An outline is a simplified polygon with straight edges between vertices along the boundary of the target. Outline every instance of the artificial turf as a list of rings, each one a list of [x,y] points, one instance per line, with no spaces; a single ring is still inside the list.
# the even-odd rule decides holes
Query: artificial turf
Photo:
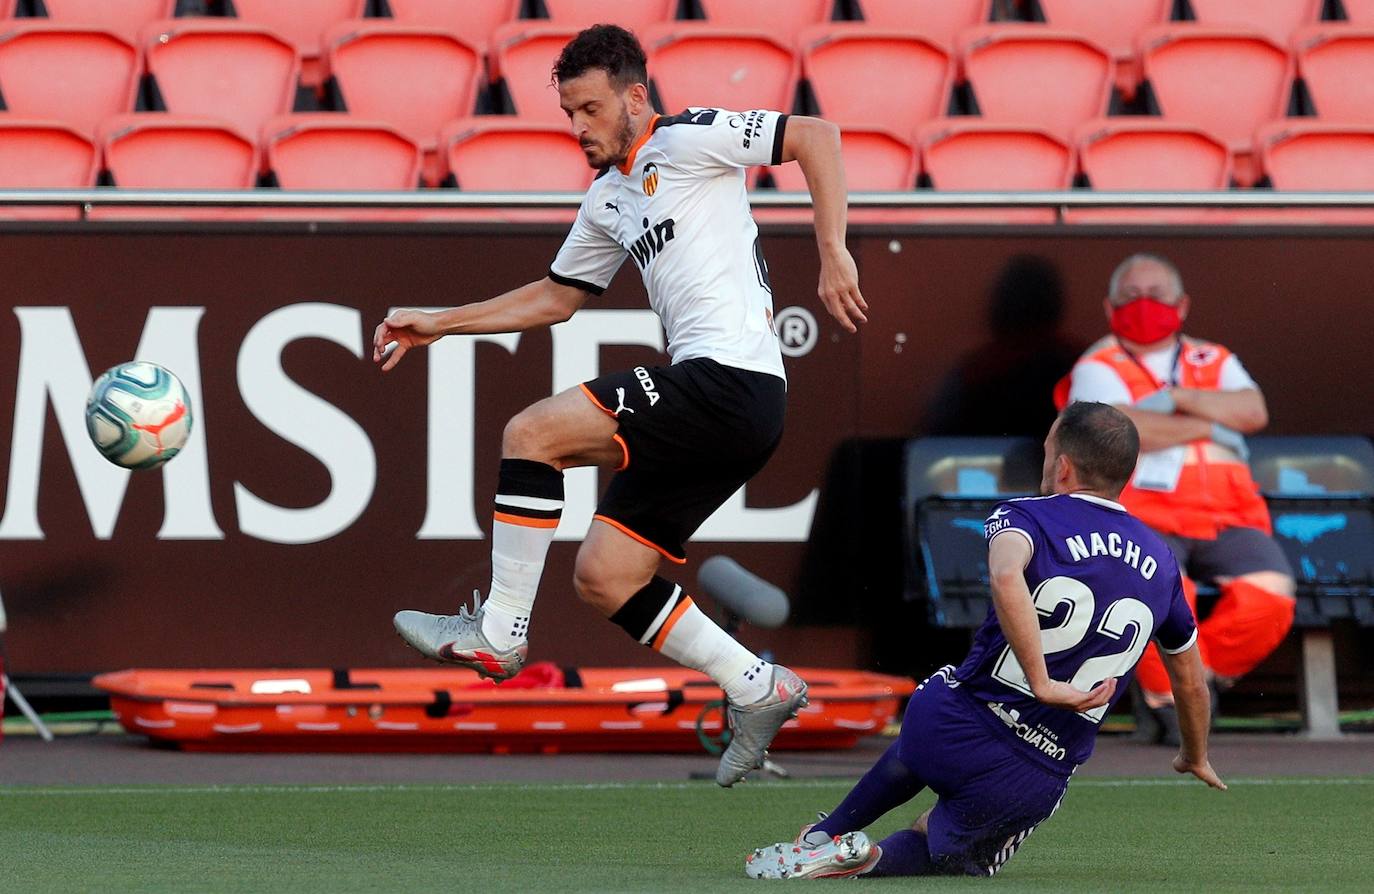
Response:
[[[789,837],[819,809],[829,809],[846,790],[844,782],[752,782],[725,792],[706,782],[656,785],[302,786],[0,788],[0,887],[9,891],[329,891],[576,892],[757,890],[760,883],[742,877],[743,857],[751,847]],[[1374,776],[1355,779],[1234,780],[1230,792],[1219,793],[1181,779],[1129,780],[1079,779],[1072,784],[1061,810],[1038,830],[996,879],[866,880],[860,887],[884,890],[981,885],[1003,890],[1080,891],[1369,890],[1374,851],[1368,823],[1374,816]],[[881,836],[903,824],[930,799],[924,796],[869,830]]]

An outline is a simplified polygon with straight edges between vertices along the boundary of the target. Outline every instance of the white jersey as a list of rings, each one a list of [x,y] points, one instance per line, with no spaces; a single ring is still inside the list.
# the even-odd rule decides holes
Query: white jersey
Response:
[[[673,117],[656,116],[623,165],[611,167],[593,183],[549,272],[552,280],[600,295],[628,255],[640,268],[650,305],[664,323],[671,362],[705,357],[728,366],[785,377],[779,344],[773,327],[771,286],[745,188],[745,168],[780,163],[787,116],[770,110],[737,112],[695,107]]]

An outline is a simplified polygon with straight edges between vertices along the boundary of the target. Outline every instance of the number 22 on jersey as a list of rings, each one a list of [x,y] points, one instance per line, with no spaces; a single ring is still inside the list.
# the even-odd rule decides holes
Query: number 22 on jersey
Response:
[[[1041,631],[1042,650],[1047,660],[1051,655],[1076,648],[1089,637],[1099,635],[1125,646],[1118,651],[1090,656],[1081,664],[1068,682],[1077,689],[1087,691],[1107,679],[1120,676],[1132,668],[1145,650],[1154,627],[1154,617],[1149,607],[1137,598],[1125,597],[1116,600],[1106,610],[1094,631],[1088,631],[1096,605],[1095,595],[1089,587],[1074,578],[1058,576],[1044,580],[1034,591],[1033,600],[1037,613],[1044,618],[1052,617],[1061,606],[1068,607],[1059,625]],[[1008,644],[994,667],[993,677],[1003,684],[1033,696],[1022,666]],[[1079,715],[1095,723],[1101,723],[1109,706],[1104,705]]]

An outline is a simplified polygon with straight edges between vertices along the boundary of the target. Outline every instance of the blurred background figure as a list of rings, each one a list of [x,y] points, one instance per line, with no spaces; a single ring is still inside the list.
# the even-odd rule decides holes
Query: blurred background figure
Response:
[[[986,314],[991,337],[964,355],[943,381],[928,413],[927,435],[1018,435],[1040,438],[1052,423],[1057,413],[1052,397],[1054,386],[1072,367],[1086,345],[1060,331],[1064,306],[1062,278],[1055,266],[1041,256],[1023,255],[1011,258],[997,276],[990,293]]]

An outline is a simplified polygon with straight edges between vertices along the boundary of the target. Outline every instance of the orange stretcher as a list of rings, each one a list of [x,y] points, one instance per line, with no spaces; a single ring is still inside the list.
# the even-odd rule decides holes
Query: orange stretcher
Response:
[[[177,670],[133,669],[96,676],[93,684],[110,693],[112,709],[126,730],[191,751],[546,753],[583,752],[693,752],[722,734],[721,690],[703,674],[676,668],[564,668],[538,662],[499,686],[465,669],[275,669]],[[850,670],[794,668],[810,685],[810,704],[780,730],[775,749],[812,750],[851,748],[863,736],[879,732],[896,717],[901,700],[915,689],[911,679]]]

